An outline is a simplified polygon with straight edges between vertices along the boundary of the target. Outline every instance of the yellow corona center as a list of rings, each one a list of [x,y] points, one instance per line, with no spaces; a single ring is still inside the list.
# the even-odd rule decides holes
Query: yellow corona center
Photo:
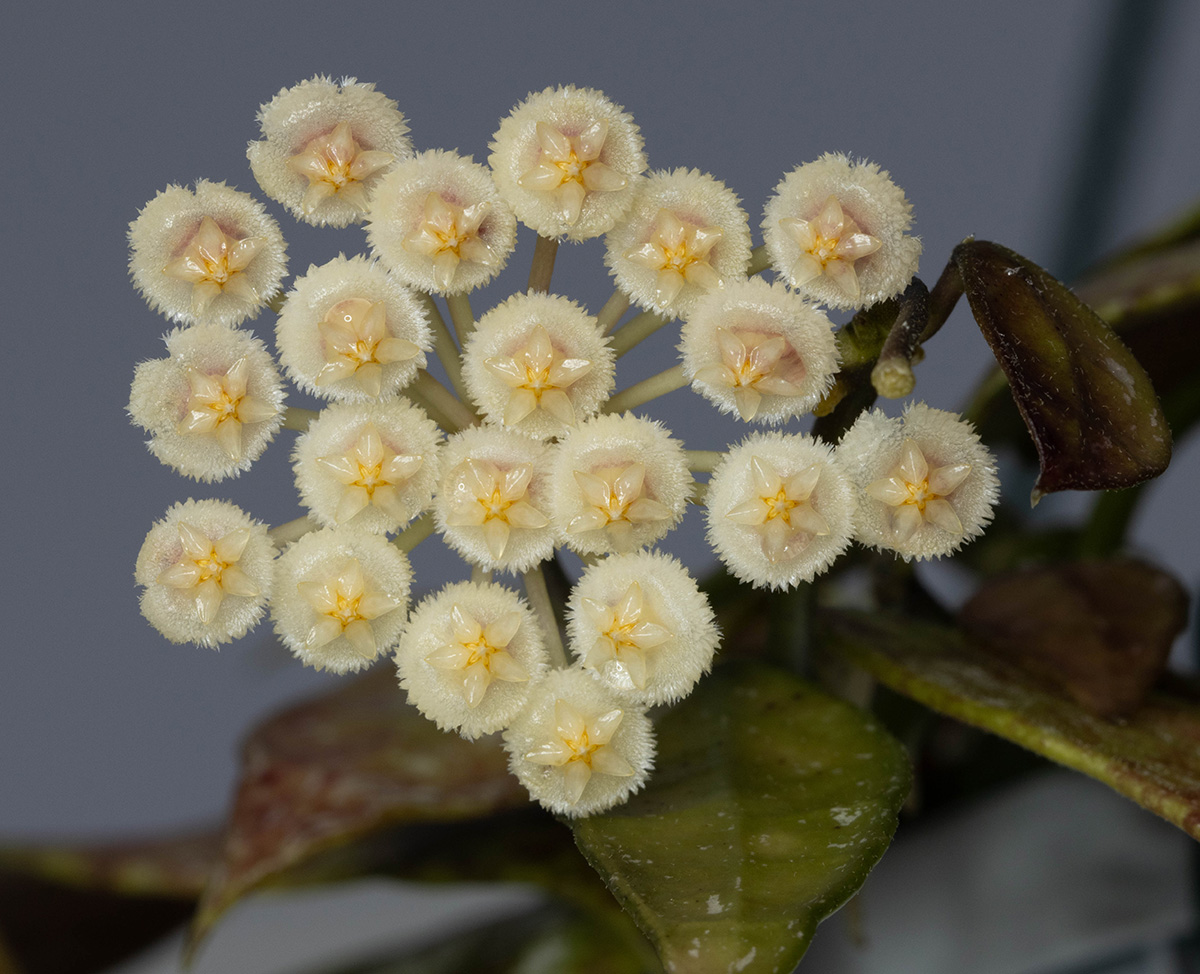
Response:
[[[465,607],[455,604],[450,613],[448,638],[444,644],[426,657],[426,661],[436,668],[461,680],[463,699],[473,709],[481,704],[493,679],[508,682],[525,682],[530,678],[527,669],[507,651],[522,622],[520,612],[503,613],[485,626]]]
[[[798,286],[823,275],[828,276],[848,298],[856,301],[860,292],[855,266],[856,261],[878,251],[882,244],[879,239],[862,231],[854,219],[845,213],[837,196],[830,195],[814,219],[784,218],[779,224],[798,246],[801,252],[791,270],[792,283]]]
[[[350,378],[367,396],[378,397],[382,391],[383,367],[391,363],[407,361],[419,354],[420,349],[413,342],[391,335],[387,328],[387,310],[384,302],[375,302],[362,298],[349,298],[333,305],[318,324],[318,331],[322,340],[326,362],[314,379],[315,385],[322,386]]]
[[[555,728],[546,741],[525,755],[529,762],[564,769],[564,787],[570,804],[577,804],[594,772],[622,777],[632,775],[635,771],[610,743],[621,724],[623,712],[617,709],[590,719],[567,701],[560,699],[555,702]]]
[[[310,140],[301,151],[287,159],[287,166],[308,180],[308,186],[301,204],[305,214],[312,214],[325,199],[335,196],[360,209],[366,207],[367,197],[363,181],[395,160],[394,154],[385,151],[364,149],[354,138],[349,122],[340,122],[330,132],[319,135]]]
[[[488,460],[470,458],[459,464],[450,474],[447,525],[461,528],[480,528],[489,553],[494,561],[502,558],[514,529],[537,530],[547,527],[549,519],[525,499],[533,476],[533,464],[518,464],[503,470]]]
[[[157,578],[160,583],[190,594],[194,601],[194,608],[201,622],[207,625],[212,622],[226,596],[257,597],[262,589],[238,565],[250,538],[250,530],[240,527],[213,540],[200,529],[181,521],[177,526],[181,550],[180,558]]]
[[[498,257],[481,237],[482,225],[491,211],[491,204],[485,201],[466,207],[460,207],[436,192],[430,192],[425,200],[422,219],[404,240],[402,245],[406,251],[428,257],[432,260],[438,287],[444,290],[450,287],[460,262],[466,261],[493,267],[499,263]]]
[[[503,413],[503,425],[515,426],[536,410],[544,410],[566,426],[573,426],[575,422],[574,408],[566,390],[591,370],[593,364],[589,359],[568,357],[554,346],[545,327],[539,324],[535,326],[523,344],[508,357],[493,357],[485,360],[484,366],[510,389]]]
[[[706,292],[721,287],[721,279],[712,266],[710,260],[711,252],[724,235],[720,227],[695,225],[684,221],[673,211],[663,208],[658,211],[653,229],[647,242],[626,253],[626,258],[656,272],[656,299],[660,305],[671,304],[686,284],[693,284]]]
[[[608,123],[600,119],[575,135],[567,135],[559,129],[545,122],[538,122],[536,128],[539,151],[537,163],[519,177],[518,183],[522,188],[552,195],[566,224],[573,225],[578,221],[585,200],[590,192],[613,192],[628,185],[628,178],[599,159],[608,135]]]
[[[830,534],[829,524],[814,506],[813,495],[821,476],[821,466],[813,465],[784,477],[772,463],[755,455],[750,462],[751,488],[746,497],[725,513],[729,519],[755,529],[760,533],[763,553],[771,564],[797,556],[815,537]]]
[[[179,434],[212,435],[231,459],[239,459],[243,451],[243,425],[265,422],[278,414],[278,408],[267,401],[248,395],[249,365],[246,357],[241,357],[223,374],[209,374],[193,368],[188,371],[190,393],[184,408],[184,417],[177,426]]]
[[[931,467],[924,453],[912,439],[906,439],[902,445],[900,459],[889,476],[870,483],[866,489],[869,496],[893,508],[891,528],[898,543],[908,541],[927,523],[955,536],[963,534],[962,524],[949,498],[971,473],[971,465],[963,463]]]
[[[191,302],[193,313],[203,314],[217,297],[226,294],[255,307],[262,302],[259,295],[244,273],[255,257],[268,244],[265,237],[237,238],[226,234],[211,217],[205,215],[195,233],[175,258],[163,268],[164,275],[192,284]]]

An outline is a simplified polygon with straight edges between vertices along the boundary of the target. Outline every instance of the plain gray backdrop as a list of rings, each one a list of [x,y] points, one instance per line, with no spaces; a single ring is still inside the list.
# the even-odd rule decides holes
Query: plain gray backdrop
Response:
[[[123,412],[135,362],[161,355],[166,322],[150,311],[128,283],[125,231],[140,206],[169,183],[222,179],[260,196],[244,157],[258,105],[285,87],[318,73],[372,80],[406,112],[416,148],[451,147],[482,161],[499,118],[530,91],[565,82],[600,88],[631,112],[643,130],[651,168],[698,167],[722,179],[741,196],[756,232],[763,201],[786,171],[831,149],[877,161],[907,190],[924,244],[921,275],[932,284],[954,244],[968,234],[999,241],[1055,270],[1063,218],[1111,7],[1097,0],[1014,0],[993,4],[951,2],[763,3],[169,3],[155,2],[22,4],[6,14],[0,61],[4,77],[4,279],[3,674],[0,678],[0,840],[163,830],[219,818],[235,781],[237,742],[258,718],[287,701],[336,686],[337,678],[304,669],[273,643],[267,626],[219,652],[168,644],[141,619],[132,578],[134,559],[150,523],[182,497],[225,497],[272,524],[297,517],[286,430],[247,476],[212,486],[186,481],[153,460]],[[1148,58],[1130,47],[1147,95],[1119,147],[1128,159],[1117,201],[1086,241],[1089,257],[1150,229],[1199,196],[1197,123],[1200,119],[1200,4],[1167,3]],[[1177,447],[1178,470],[1152,489],[1134,531],[1141,550],[1175,568],[1194,592],[1199,531],[1193,511],[1200,457],[1193,442]],[[917,395],[940,408],[958,409],[989,360],[985,344],[961,307],[920,366]],[[270,205],[288,238],[291,272],[366,248],[362,231],[314,230]],[[741,432],[683,390],[663,400],[654,412],[695,448],[717,448]],[[611,292],[598,244],[562,247],[554,287],[596,311]],[[620,364],[618,388],[673,363],[674,341],[665,333]],[[418,588],[431,589],[463,571],[434,538],[414,555]],[[533,241],[527,232],[499,285],[475,300],[477,312],[522,285]],[[710,564],[692,514],[673,545],[699,574]],[[1041,514],[1051,519],[1079,509],[1070,498],[1050,497]],[[273,320],[266,313],[248,324],[270,342]]]

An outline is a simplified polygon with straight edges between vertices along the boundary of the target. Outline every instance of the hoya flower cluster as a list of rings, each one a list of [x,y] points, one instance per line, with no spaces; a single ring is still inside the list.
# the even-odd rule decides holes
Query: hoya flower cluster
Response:
[[[271,529],[223,500],[175,503],[148,534],[135,568],[145,617],[170,640],[214,647],[240,637],[269,613],[278,637],[304,664],[338,673],[358,671],[390,653],[409,701],[441,728],[471,738],[502,732],[513,772],[543,806],[566,816],[588,815],[624,801],[648,779],[656,753],[648,709],[684,698],[710,667],[720,639],[712,609],[686,567],[654,547],[681,523],[690,504],[705,506],[710,544],[735,576],[759,588],[790,589],[829,569],[854,540],[910,559],[944,556],[981,532],[998,495],[993,461],[972,430],[953,415],[917,403],[898,418],[868,412],[835,444],[774,428],[812,412],[830,395],[839,367],[838,336],[821,306],[859,309],[900,293],[914,275],[919,250],[906,197],[877,166],[830,154],[787,174],[764,210],[764,247],[753,251],[749,218],[736,195],[712,175],[688,169],[648,172],[642,135],[630,115],[599,92],[567,86],[532,94],[499,123],[486,164],[439,148],[414,153],[403,114],[371,85],[318,77],[281,92],[258,112],[263,137],[249,146],[250,167],[263,193],[298,219],[317,225],[365,224],[365,252],[310,267],[287,283],[284,237],[262,202],[222,182],[167,187],[130,225],[131,277],[150,305],[176,325],[165,337],[167,356],[137,366],[128,411],[158,459],[198,482],[211,483],[243,473],[286,428],[302,517]],[[642,408],[658,395],[688,385],[715,408],[761,428],[738,442],[690,450]],[[547,286],[557,244],[602,236],[617,292],[598,315]],[[409,551],[435,533],[473,567],[471,580],[448,585],[412,605]],[[677,317],[681,363],[654,378],[617,391],[616,358]],[[476,319],[468,296],[491,281],[513,257],[518,220],[538,233],[529,289],[503,298]],[[565,605],[553,605],[542,566],[566,549],[584,564]],[[319,412],[285,406],[284,379],[326,404]],[[273,347],[242,326],[266,308],[274,315]],[[769,255],[774,284],[757,275]],[[643,309],[617,328],[630,305]]]

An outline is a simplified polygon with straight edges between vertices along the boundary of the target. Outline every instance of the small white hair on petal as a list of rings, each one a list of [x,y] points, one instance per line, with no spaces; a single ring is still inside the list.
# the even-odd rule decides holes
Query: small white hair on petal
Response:
[[[430,507],[439,476],[438,450],[443,435],[439,427],[417,406],[400,396],[382,403],[337,403],[327,406],[296,440],[292,458],[299,497],[316,521],[326,528],[345,523],[376,533],[392,533]],[[362,457],[364,447],[379,456]]]
[[[472,564],[488,571],[525,572],[552,555],[556,538],[548,516],[549,449],[545,444],[526,435],[494,426],[470,427],[448,438],[440,452],[441,480],[432,505],[438,531],[447,545]],[[502,498],[497,502],[493,491],[498,491]]]
[[[198,179],[193,190],[173,183],[147,203],[130,225],[128,235],[130,247],[129,269],[133,284],[152,309],[182,324],[211,323],[234,326],[256,314],[280,292],[287,268],[286,245],[278,224],[257,199],[221,182]],[[228,276],[238,278],[239,288],[221,286],[220,292],[197,305],[195,283],[166,272],[185,252],[204,226],[214,225],[231,242],[254,241],[253,253],[247,264]]]
[[[559,436],[580,421],[595,415],[612,391],[615,381],[615,358],[608,339],[602,335],[593,316],[571,299],[552,294],[518,293],[483,314],[463,352],[463,375],[470,397],[491,424],[503,425],[542,440]],[[528,407],[512,412],[522,396],[530,400]],[[538,351],[542,342],[548,343],[544,363]]]
[[[559,542],[579,553],[591,555],[630,551],[656,543],[682,520],[694,483],[683,447],[660,422],[627,413],[623,415],[599,415],[578,425],[552,448],[548,492],[550,516]],[[630,490],[627,497],[618,496],[627,480]],[[594,495],[597,488],[608,494],[604,499]],[[608,499],[608,506],[596,506]]]
[[[395,654],[400,686],[407,691],[409,702],[441,729],[456,731],[465,738],[472,739],[501,730],[524,708],[531,687],[548,672],[549,660],[536,614],[516,592],[495,583],[462,582],[449,585],[424,600],[413,609]],[[469,700],[471,669],[485,674],[480,698],[472,705]],[[502,653],[506,656],[501,667],[495,657]],[[503,640],[503,646],[491,644]]]
[[[738,579],[757,588],[789,589],[826,571],[853,541],[856,490],[830,446],[806,434],[754,433],[732,448],[714,470],[705,499],[709,542],[720,559]],[[778,532],[771,526],[778,521]]]
[[[307,534],[288,546],[276,561],[275,593],[271,605],[274,629],[289,650],[305,665],[339,674],[358,671],[395,647],[405,624],[412,574],[407,556],[382,536],[354,527],[326,528]]]
[[[373,251],[394,274],[410,286],[428,292],[459,295],[485,285],[503,269],[516,244],[516,220],[508,204],[498,194],[489,169],[451,151],[428,150],[398,164],[378,181],[368,208],[367,237]],[[467,233],[460,224],[466,211]],[[431,205],[440,211],[430,220]],[[457,217],[452,228],[446,222]],[[438,229],[446,239],[438,241]]]
[[[655,761],[654,729],[642,708],[623,701],[588,673],[573,667],[552,671],[531,689],[527,705],[502,735],[511,770],[534,799],[551,812],[570,818],[585,817],[622,804],[645,785]],[[587,746],[576,752],[564,735],[584,728],[592,738],[608,736],[606,742],[588,753]],[[579,765],[588,765],[583,775],[575,773]]]
[[[341,255],[318,267],[311,264],[306,274],[295,280],[276,324],[276,342],[280,360],[290,378],[304,391],[323,398],[349,402],[360,402],[392,397],[411,382],[426,363],[425,353],[433,347],[426,311],[407,288],[378,263],[362,255],[349,258]],[[372,395],[353,374],[327,381],[320,376],[337,356],[322,333],[322,324],[337,305],[354,300],[385,306],[384,340],[393,339],[416,346],[415,355],[379,364],[379,395]]]
[[[704,673],[708,672],[721,637],[711,605],[689,572],[678,560],[662,552],[642,551],[630,554],[610,556],[587,568],[573,589],[567,608],[567,631],[572,651],[582,665],[619,696],[647,707],[672,702],[687,696]],[[622,659],[630,649],[644,669],[641,673]],[[614,639],[611,627],[629,627]],[[597,655],[597,641],[604,643]],[[628,646],[613,645],[623,640]],[[587,662],[593,657],[598,665]]]
[[[762,423],[778,424],[811,411],[831,388],[840,363],[832,324],[823,312],[783,286],[757,277],[730,282],[722,290],[702,296],[681,329],[680,349],[684,371],[694,390],[726,413]]]
[[[381,177],[396,160],[407,158],[412,152],[406,121],[394,102],[369,84],[346,78],[339,83],[320,75],[281,91],[257,112],[263,140],[249,142],[247,155],[253,173],[264,193],[287,208],[297,219],[318,226],[344,227],[365,218],[366,199]],[[334,192],[311,207],[304,206],[311,180],[287,161],[303,153],[313,140],[328,135],[344,122],[349,128],[349,134],[361,153],[386,153],[394,157],[391,164],[382,159],[361,177],[362,191],[352,196]]]
[[[747,216],[736,194],[713,176],[695,169],[680,168],[648,174],[640,183],[629,213],[607,233],[605,261],[618,286],[640,307],[673,317],[686,317],[702,295],[724,283],[744,278],[751,256],[751,236]],[[660,286],[662,271],[629,255],[647,247],[664,260],[663,267],[675,269],[678,279],[665,294]],[[664,239],[660,216],[664,209],[673,218],[672,227],[684,235],[670,254],[660,246]],[[694,255],[696,241],[687,239],[689,230],[702,250],[697,262],[710,268],[703,277],[685,265]]]
[[[133,423],[150,433],[146,446],[154,456],[183,475],[204,482],[219,481],[247,470],[273,439],[283,422],[285,394],[282,379],[266,346],[249,332],[220,325],[198,325],[173,330],[164,336],[168,358],[144,361],[136,367],[127,410]],[[212,377],[219,384],[232,370],[238,390],[228,407],[233,412],[220,420],[238,426],[234,450],[225,449],[216,429],[188,431],[187,422],[194,393],[192,376]],[[244,402],[248,407],[239,418],[238,409]],[[213,402],[210,408],[216,410],[220,403]]]
[[[532,93],[503,119],[490,144],[489,162],[500,194],[509,201],[518,219],[544,237],[565,237],[575,242],[605,234],[628,211],[639,176],[647,166],[641,133],[630,115],[599,91],[568,85]],[[527,178],[542,166],[556,166],[564,172],[564,187],[578,187],[579,197],[570,205],[564,205],[563,188],[539,189],[540,181]],[[587,176],[587,167],[598,163],[605,179],[596,181]],[[561,152],[547,160],[546,142],[561,147]],[[582,168],[581,178],[566,179],[567,174]]]
[[[855,521],[856,539],[866,546],[893,551],[906,561],[938,558],[952,553],[985,531],[999,497],[999,482],[994,458],[971,424],[955,414],[918,402],[909,404],[901,417],[888,417],[879,409],[863,413],[844,435],[836,450],[839,461],[860,494]]]
[[[901,293],[916,273],[922,246],[919,238],[907,234],[912,222],[912,208],[905,194],[877,164],[865,161],[855,162],[841,153],[827,153],[816,160],[802,165],[785,175],[765,205],[762,225],[763,237],[772,268],[783,279],[805,295],[832,308],[849,309],[869,306]],[[858,231],[878,240],[878,250],[852,260],[858,293],[855,297],[824,272],[805,280],[793,273],[798,261],[807,253],[781,221],[816,221],[832,196],[837,200],[845,217],[857,225]]]
[[[174,504],[150,529],[137,556],[134,581],[144,588],[139,601],[143,616],[171,643],[191,643],[212,648],[242,637],[262,619],[272,590],[276,550],[267,533],[267,527],[231,503],[218,500],[188,500]],[[225,538],[234,551],[221,553],[239,570],[238,585],[228,576],[217,600],[217,607],[206,623],[201,615],[202,587],[213,575],[191,564],[198,552],[189,552],[184,539],[194,544],[208,542],[210,547]],[[191,579],[181,572],[180,565],[191,570]],[[220,588],[222,574],[216,573],[216,585]]]

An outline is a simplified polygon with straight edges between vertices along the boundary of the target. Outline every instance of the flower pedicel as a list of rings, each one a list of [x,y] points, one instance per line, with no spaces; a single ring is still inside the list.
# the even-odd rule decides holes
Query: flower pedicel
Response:
[[[130,226],[132,280],[152,309],[183,326],[166,335],[169,357],[138,366],[128,411],[160,461],[206,483],[244,472],[282,428],[298,432],[291,454],[304,518],[270,529],[226,502],[209,500],[176,503],[150,531],[136,563],[143,615],[170,640],[214,647],[244,636],[269,610],[279,637],[306,666],[353,673],[392,651],[407,698],[438,726],[472,738],[501,731],[512,771],[543,806],[566,817],[594,814],[625,801],[648,781],[656,754],[648,708],[683,699],[710,668],[721,637],[712,608],[686,567],[653,547],[702,504],[711,547],[736,577],[759,588],[791,589],[830,569],[853,541],[910,559],[947,555],[983,531],[999,492],[992,457],[967,425],[944,411],[911,404],[900,418],[865,412],[836,445],[799,432],[753,432],[738,444],[691,451],[643,409],[657,395],[685,385],[741,421],[781,425],[812,412],[832,390],[839,364],[837,333],[814,299],[834,308],[869,306],[905,290],[920,254],[906,198],[879,167],[831,154],[791,171],[767,205],[762,225],[775,283],[747,272],[767,262],[751,251],[747,219],[736,196],[713,176],[684,168],[647,175],[642,135],[629,115],[599,92],[567,86],[532,94],[501,121],[486,167],[442,149],[413,154],[402,114],[374,86],[317,77],[281,92],[259,112],[264,138],[250,146],[251,167],[265,194],[313,225],[367,222],[368,252],[308,268],[282,300],[273,336],[281,369],[299,389],[328,401],[319,413],[285,406],[281,371],[260,338],[233,328],[280,296],[286,267],[282,235],[260,202],[219,182],[167,187]],[[466,296],[491,280],[511,257],[517,219],[540,235],[533,279],[544,283],[558,237],[576,242],[607,233],[607,262],[619,290],[595,316],[572,299],[534,287],[497,303],[477,320]],[[682,316],[680,366],[614,394],[617,358],[672,315]],[[471,566],[472,581],[450,584],[411,608],[408,552],[435,532]],[[586,562],[566,603],[565,647],[541,566],[566,547]],[[610,335],[631,303],[647,310]],[[425,370],[436,357],[449,384]]]

